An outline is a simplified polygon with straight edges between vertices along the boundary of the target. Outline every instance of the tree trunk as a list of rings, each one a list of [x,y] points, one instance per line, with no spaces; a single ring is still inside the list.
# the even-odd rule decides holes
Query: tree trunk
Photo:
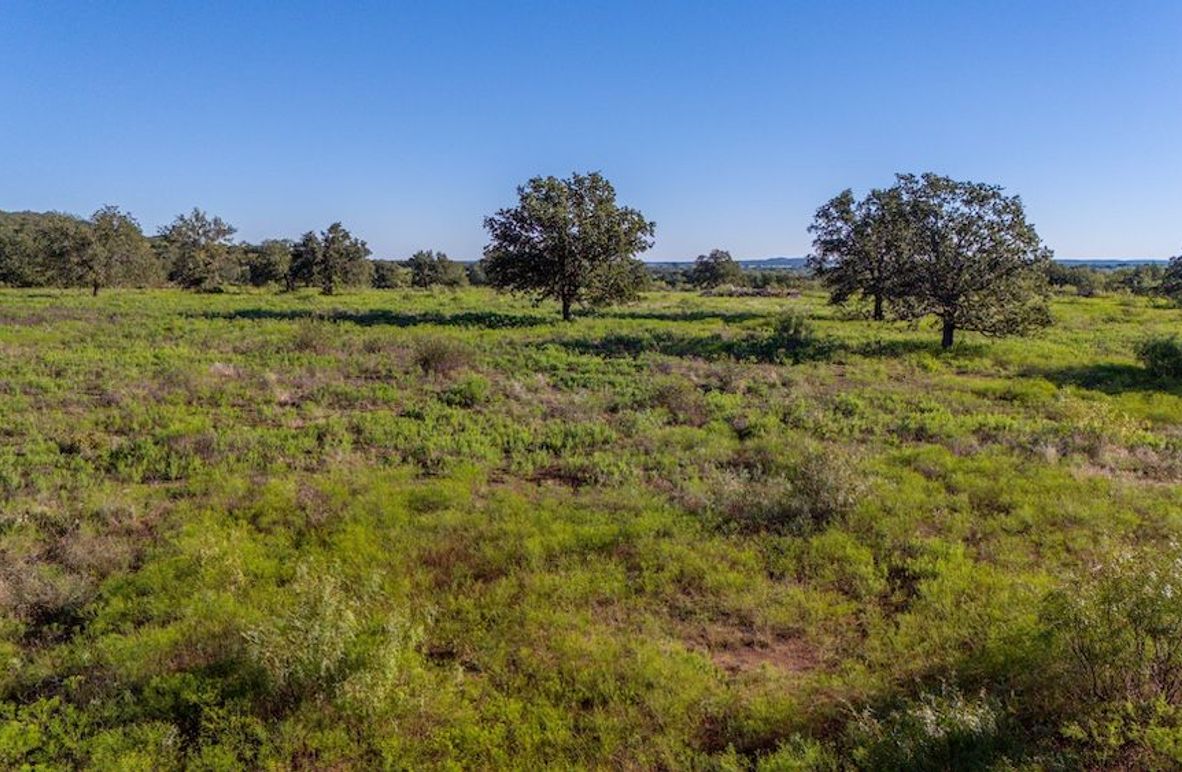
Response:
[[[883,300],[882,293],[874,295],[874,300],[873,319],[877,321],[881,321],[884,319]]]
[[[942,344],[942,348],[946,349],[952,347],[954,340],[955,322],[949,319],[945,319],[943,323]]]
[[[96,283],[92,285],[92,297],[97,297],[97,296],[99,292],[99,285]]]
[[[562,311],[562,316],[563,320],[568,322],[572,320],[571,309],[571,300],[565,297],[561,299]]]

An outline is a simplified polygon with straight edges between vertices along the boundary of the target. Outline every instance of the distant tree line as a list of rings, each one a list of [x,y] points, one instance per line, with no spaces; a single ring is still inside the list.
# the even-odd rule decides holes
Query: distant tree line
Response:
[[[517,189],[518,205],[497,211],[483,221],[490,239],[479,262],[460,263],[435,250],[420,250],[404,260],[371,260],[369,246],[338,222],[294,240],[269,239],[256,244],[234,241],[235,227],[195,207],[149,237],[129,212],[107,205],[86,219],[62,213],[0,212],[0,286],[78,286],[97,294],[103,287],[174,285],[197,291],[216,291],[228,285],[316,287],[329,296],[342,287],[418,288],[484,285],[558,303],[563,319],[571,319],[576,309],[626,301],[652,285],[703,290],[733,287],[786,289],[802,285],[806,275],[792,270],[745,271],[727,250],[713,249],[686,267],[648,267],[636,257],[652,245],[656,226],[637,210],[617,204],[614,188],[600,173],[592,172],[564,178],[536,177]],[[959,329],[995,336],[1023,333],[1050,324],[1048,297],[1055,290],[1087,295],[1115,290],[1182,301],[1182,255],[1164,265],[1143,265],[1106,272],[1057,264],[1026,217],[1022,201],[997,186],[928,175],[899,175],[891,187],[872,190],[860,200],[846,189],[819,208],[810,227],[815,247],[807,261],[807,280],[821,282],[835,304],[864,303],[872,319],[915,321],[930,317],[940,322],[943,346],[951,346]]]
[[[1106,269],[1082,265],[1072,265],[1052,264],[1048,270],[1048,281],[1054,290],[1086,297],[1113,292],[1124,292],[1139,296],[1164,298],[1182,305],[1182,255],[1171,258],[1166,264],[1150,263]]]
[[[319,232],[309,231],[297,240],[268,239],[256,244],[234,241],[234,226],[197,208],[176,218],[152,236],[145,235],[138,221],[129,213],[115,206],[104,206],[86,219],[64,213],[0,212],[0,286],[25,287],[86,287],[94,294],[107,287],[157,287],[169,284],[196,291],[215,291],[226,286],[278,286],[288,290],[313,286],[330,295],[342,287],[455,287],[488,283],[481,265],[456,262],[440,251],[420,250],[404,261],[370,260],[370,248],[338,222]]]
[[[95,211],[88,220],[57,212],[43,213],[18,213],[0,212],[0,285],[23,287],[48,286],[75,286],[88,288],[94,293],[107,286],[153,286],[166,282],[167,276],[164,261],[133,216],[114,206],[107,206]]]
[[[777,290],[799,289],[805,285],[808,275],[806,271],[790,268],[771,268],[755,269],[744,266],[725,249],[713,249],[708,253],[700,255],[690,264],[655,264],[648,267],[655,285],[674,290],[691,290],[714,291],[730,289]]]

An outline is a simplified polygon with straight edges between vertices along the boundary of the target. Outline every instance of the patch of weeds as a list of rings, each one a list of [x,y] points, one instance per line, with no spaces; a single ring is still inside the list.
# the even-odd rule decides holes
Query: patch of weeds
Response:
[[[447,377],[460,370],[469,367],[473,359],[473,354],[470,347],[455,339],[443,336],[428,336],[416,341],[413,348],[412,359],[415,365],[426,375],[438,377]]]
[[[441,398],[444,403],[450,406],[470,409],[484,403],[488,398],[491,386],[487,378],[471,373],[449,387],[441,394]]]

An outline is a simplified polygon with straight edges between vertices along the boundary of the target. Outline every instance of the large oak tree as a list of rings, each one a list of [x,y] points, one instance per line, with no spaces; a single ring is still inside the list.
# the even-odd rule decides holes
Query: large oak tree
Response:
[[[635,298],[645,281],[644,266],[635,256],[651,247],[655,226],[637,210],[617,204],[613,186],[597,171],[585,175],[576,173],[566,179],[536,177],[517,189],[519,201],[517,207],[502,209],[484,221],[491,240],[484,250],[484,265],[490,284],[500,289],[534,295],[537,300],[554,299],[560,303],[563,320],[570,320],[574,305],[593,306]]]
[[[952,346],[956,330],[971,330],[990,336],[1016,335],[1050,323],[1046,269],[1052,255],[1027,219],[1019,196],[1006,196],[1000,187],[983,183],[963,182],[930,173],[920,176],[900,174],[897,185],[908,222],[908,257],[899,267],[898,278],[891,291],[895,313],[903,319],[918,319],[930,315],[940,320],[943,348]]]

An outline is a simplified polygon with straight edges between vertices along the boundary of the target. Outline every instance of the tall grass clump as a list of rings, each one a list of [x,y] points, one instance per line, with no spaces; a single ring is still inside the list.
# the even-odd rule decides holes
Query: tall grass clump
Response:
[[[760,531],[801,535],[819,531],[849,515],[864,497],[866,487],[850,454],[835,448],[808,447],[792,454],[787,458],[764,458],[759,453],[743,455],[736,459],[739,475],[719,491],[716,505],[727,522],[740,531]]]
[[[461,342],[445,336],[431,336],[416,340],[413,350],[413,362],[425,375],[445,377],[469,366],[473,358],[471,349]]]
[[[262,667],[275,691],[286,700],[295,701],[308,695],[329,692],[343,677],[348,651],[361,629],[355,600],[332,574],[316,573],[306,565],[301,565],[282,605],[262,623],[246,633],[248,648],[254,660]]]

